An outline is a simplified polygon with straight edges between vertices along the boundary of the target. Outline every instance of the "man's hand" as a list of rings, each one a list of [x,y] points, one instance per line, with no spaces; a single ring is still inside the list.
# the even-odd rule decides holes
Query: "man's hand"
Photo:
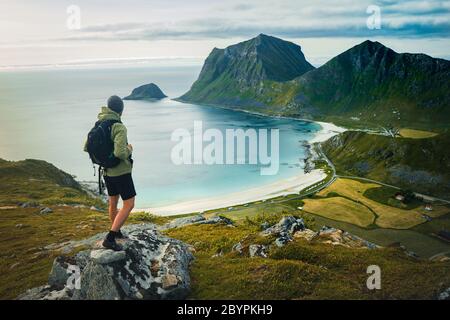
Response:
[[[133,146],[130,144],[127,145],[127,146],[131,153],[132,151],[133,153]]]

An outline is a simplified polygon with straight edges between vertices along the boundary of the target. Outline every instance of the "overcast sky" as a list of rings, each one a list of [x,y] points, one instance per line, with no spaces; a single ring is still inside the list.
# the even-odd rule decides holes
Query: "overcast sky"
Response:
[[[293,41],[301,46],[308,60],[317,66],[339,53],[367,39],[377,40],[399,52],[423,52],[436,57],[450,59],[450,1],[433,1],[317,0],[313,1],[291,0],[248,0],[244,1],[228,0],[224,1],[208,0],[123,0],[0,0],[0,67],[13,66],[77,63],[97,63],[103,61],[153,60],[164,59],[175,63],[201,63],[214,47],[222,48],[234,43],[251,38],[261,33],[269,34]],[[371,4],[381,8],[381,29],[370,30],[365,23],[370,15],[366,11]],[[72,5],[79,6],[81,13],[81,29],[68,29],[67,24],[68,17],[67,8]]]

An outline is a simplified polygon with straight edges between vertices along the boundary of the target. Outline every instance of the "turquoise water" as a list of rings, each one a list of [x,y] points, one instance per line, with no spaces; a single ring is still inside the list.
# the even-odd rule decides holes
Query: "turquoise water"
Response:
[[[141,102],[127,101],[123,121],[128,128],[129,142],[133,144],[135,165],[133,173],[138,194],[137,207],[152,207],[239,191],[302,173],[305,153],[302,141],[311,139],[320,126],[314,123],[263,117],[216,108],[181,103],[166,99],[159,102]],[[9,160],[19,160],[27,158],[43,159],[74,175],[80,180],[94,180],[93,169],[87,154],[81,151],[85,136],[94,123],[100,107],[111,94],[128,95],[134,87],[154,81],[171,98],[175,98],[187,91],[198,75],[201,67],[168,67],[129,67],[85,69],[7,72],[0,73],[0,157]],[[178,128],[185,128],[192,132],[194,121],[202,121],[205,128],[217,128],[223,132],[227,129],[276,128],[280,129],[280,168],[278,174],[273,176],[261,176],[258,165],[173,165],[169,154],[176,143],[171,141],[171,133]]]

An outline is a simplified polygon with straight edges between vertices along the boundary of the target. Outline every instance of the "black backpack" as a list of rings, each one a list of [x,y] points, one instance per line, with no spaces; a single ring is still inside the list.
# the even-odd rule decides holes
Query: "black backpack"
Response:
[[[91,159],[93,163],[98,165],[103,168],[111,168],[115,167],[120,164],[120,159],[114,156],[114,142],[112,141],[111,134],[112,126],[116,123],[121,123],[120,121],[114,120],[107,120],[103,121],[98,121],[88,134],[87,145],[87,150]]]

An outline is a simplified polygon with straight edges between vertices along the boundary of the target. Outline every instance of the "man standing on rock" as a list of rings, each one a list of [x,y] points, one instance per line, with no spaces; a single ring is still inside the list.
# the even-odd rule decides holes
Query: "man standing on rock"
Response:
[[[136,193],[131,173],[132,173],[133,161],[131,157],[133,150],[132,145],[128,144],[127,133],[126,127],[122,124],[121,119],[124,107],[124,104],[121,98],[117,96],[111,96],[107,102],[107,107],[102,107],[98,120],[95,126],[90,132],[84,150],[88,152],[93,162],[104,168],[104,179],[109,197],[109,214],[112,225],[111,229],[102,243],[104,247],[116,251],[122,250],[121,246],[115,242],[116,240],[124,237],[120,230],[134,207]],[[123,205],[122,209],[118,210],[119,196],[123,201]]]

